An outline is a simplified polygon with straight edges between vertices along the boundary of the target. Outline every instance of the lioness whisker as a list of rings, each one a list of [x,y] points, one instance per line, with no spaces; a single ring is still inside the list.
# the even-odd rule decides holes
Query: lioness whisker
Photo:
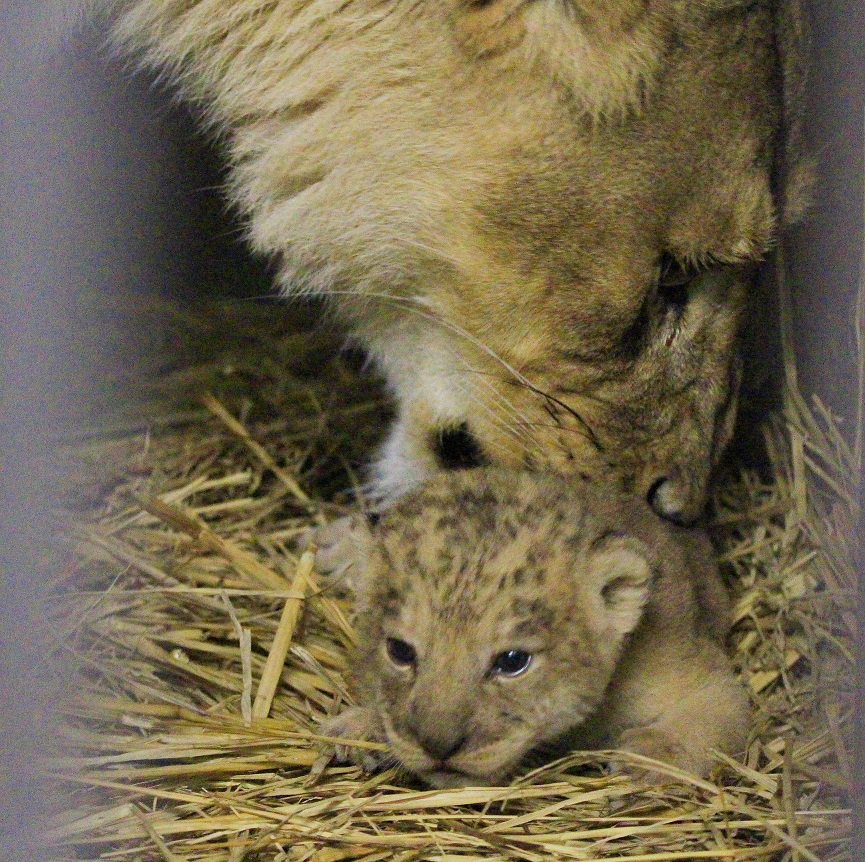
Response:
[[[476,403],[481,409],[495,420],[495,424],[510,434],[521,447],[526,455],[530,455],[537,450],[539,443],[528,431],[533,425],[516,410],[511,414],[516,416],[518,421],[503,421],[500,413],[487,403],[479,392],[477,384],[464,379],[460,384],[465,387],[470,385],[477,398]],[[486,387],[507,407],[512,407],[508,401],[490,385]],[[499,446],[504,452],[504,447]]]
[[[506,412],[511,418],[516,420],[513,426],[504,426],[509,430],[518,431],[529,439],[532,444],[539,445],[540,441],[525,432],[533,426],[531,420],[502,392],[490,383],[486,374],[465,364],[463,369],[466,373],[479,379],[485,386],[485,390],[492,393],[497,402],[504,406]],[[475,380],[472,384],[476,393],[480,390]],[[494,409],[488,405],[482,404],[486,407],[495,415]],[[471,382],[467,379],[460,381],[462,385]]]
[[[551,397],[541,390],[477,336],[430,308],[428,304],[415,297],[406,297],[376,292],[366,292],[359,294],[351,291],[329,290],[327,296],[336,295],[350,297],[355,300],[376,299],[392,302],[423,319],[434,323],[466,340],[486,354],[505,369],[516,381],[542,397]]]
[[[604,448],[590,425],[577,410],[549,393],[535,386],[525,379],[519,383],[544,399],[549,408],[548,412],[555,407],[560,408],[579,423],[580,428],[572,428],[568,430],[582,434],[594,447],[597,451],[604,453]]]

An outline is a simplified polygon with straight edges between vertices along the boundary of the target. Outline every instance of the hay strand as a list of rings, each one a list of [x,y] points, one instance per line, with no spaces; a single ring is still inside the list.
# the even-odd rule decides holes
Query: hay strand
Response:
[[[223,422],[230,431],[239,437],[250,450],[285,486],[309,511],[315,513],[317,523],[321,517],[312,500],[300,486],[296,479],[279,466],[271,455],[258,443],[254,440],[242,423],[235,419],[211,393],[206,393],[202,398],[202,402],[207,409]]]
[[[304,599],[311,582],[314,563],[314,551],[308,550],[300,557],[291,590],[297,596],[287,599],[263,670],[252,709],[252,718],[258,719],[267,717],[274,697]]]

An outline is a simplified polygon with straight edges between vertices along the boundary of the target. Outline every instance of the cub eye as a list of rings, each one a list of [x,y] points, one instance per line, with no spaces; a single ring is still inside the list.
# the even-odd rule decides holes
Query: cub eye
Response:
[[[387,638],[386,643],[386,649],[389,657],[396,666],[405,667],[415,665],[417,656],[414,647],[402,640],[394,638]]]
[[[490,666],[490,674],[511,677],[515,677],[527,670],[532,660],[532,655],[522,650],[510,650],[497,655]]]

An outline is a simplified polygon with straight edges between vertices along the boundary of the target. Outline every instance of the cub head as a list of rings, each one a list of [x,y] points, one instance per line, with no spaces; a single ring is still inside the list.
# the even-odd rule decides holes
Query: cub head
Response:
[[[440,483],[406,497],[372,526],[357,524],[362,560],[357,580],[359,653],[355,658],[357,703],[373,711],[396,759],[407,769],[436,787],[482,784],[503,780],[530,749],[580,724],[598,708],[626,638],[639,622],[649,591],[651,570],[643,543],[625,533],[593,530],[592,516],[579,508],[551,510],[551,497],[528,484],[514,484],[504,493],[484,485]]]

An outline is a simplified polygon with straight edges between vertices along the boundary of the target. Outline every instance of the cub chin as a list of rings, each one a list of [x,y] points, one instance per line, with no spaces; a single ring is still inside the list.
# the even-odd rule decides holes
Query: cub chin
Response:
[[[712,765],[712,749],[735,754],[744,744],[749,718],[748,702],[722,646],[728,630],[728,600],[705,537],[659,521],[639,500],[553,476],[492,470],[443,474],[418,491],[407,495],[372,524],[360,517],[342,523],[341,549],[350,548],[349,572],[357,597],[358,649],[353,661],[351,685],[356,705],[324,723],[322,733],[346,740],[337,750],[340,758],[355,756],[351,739],[384,741],[399,764],[431,785],[441,787],[497,783],[507,779],[528,752],[541,744],[565,740],[573,748],[622,748],[704,776]],[[658,780],[662,774],[647,767],[626,767],[638,780]],[[357,754],[367,768],[377,764],[367,755]]]

